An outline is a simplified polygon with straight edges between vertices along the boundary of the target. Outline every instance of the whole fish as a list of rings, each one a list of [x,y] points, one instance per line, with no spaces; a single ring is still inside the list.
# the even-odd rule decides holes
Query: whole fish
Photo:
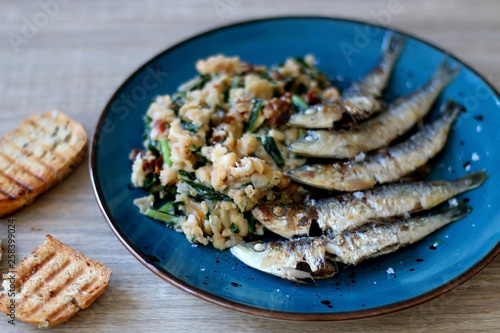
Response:
[[[383,91],[392,72],[395,63],[405,43],[406,37],[391,32],[385,35],[382,47],[382,54],[374,69],[361,80],[354,83],[344,91],[341,102],[312,106],[302,112],[291,115],[287,125],[298,127],[307,128],[329,128],[333,126],[335,122],[341,120],[344,112],[348,113],[354,120],[363,120],[382,110],[382,104],[380,100]]]
[[[347,231],[340,234],[328,236],[325,243],[326,251],[331,257],[332,260],[346,264],[355,265],[363,260],[374,257],[393,252],[402,247],[416,242],[448,224],[465,217],[471,212],[471,208],[465,204],[461,204],[457,206],[449,208],[441,212],[425,216],[386,222],[374,222],[373,224],[364,226],[358,230],[350,232]]]
[[[325,158],[355,158],[358,154],[380,148],[388,145],[395,139],[405,133],[426,115],[437,97],[441,92],[452,80],[457,74],[459,70],[458,66],[454,66],[445,59],[438,68],[430,80],[422,87],[406,96],[400,98],[389,105],[387,110],[379,115],[350,129],[308,131],[308,135],[290,145],[289,149],[292,154]]]
[[[382,54],[375,68],[360,81],[353,84],[342,93],[342,100],[348,114],[355,120],[363,120],[382,110],[382,104],[380,99],[389,79],[395,64],[402,50],[406,40],[404,36],[390,32],[385,37],[382,46]]]
[[[455,180],[447,181],[438,180],[434,181],[424,181],[408,183],[397,183],[379,186],[369,190],[343,194],[332,198],[314,200],[302,205],[264,205],[255,207],[252,211],[254,217],[269,230],[285,238],[291,238],[310,235],[311,226],[316,223],[323,232],[337,234],[360,226],[370,219],[390,217],[429,209],[459,194],[479,187],[487,179],[487,174],[483,171],[479,171]]]
[[[306,237],[298,239],[284,241],[240,243],[230,249],[231,253],[250,267],[290,280],[298,281],[310,278],[317,279],[332,277],[336,272],[336,265],[329,263],[332,261],[355,265],[363,260],[392,252],[402,247],[418,241],[446,225],[467,216],[472,209],[464,204],[431,215],[388,222],[375,222],[353,232],[346,231],[341,234],[315,237]]]
[[[241,243],[231,248],[230,252],[240,260],[246,264],[261,271],[295,281],[305,280],[310,278],[315,279],[323,279],[332,277],[337,271],[336,265],[328,261],[326,255],[325,250],[324,239],[308,237],[287,242],[275,241],[266,243],[259,241],[248,243]]]
[[[378,183],[382,184],[396,181],[405,175],[425,164],[442,149],[446,141],[451,125],[464,108],[459,104],[449,101],[445,109],[437,120],[425,126],[418,132],[405,141],[389,148],[380,150],[368,156],[362,161],[338,161],[333,163],[305,165],[289,171],[289,175],[294,181],[315,187],[333,190],[346,191],[356,191],[370,188]]]

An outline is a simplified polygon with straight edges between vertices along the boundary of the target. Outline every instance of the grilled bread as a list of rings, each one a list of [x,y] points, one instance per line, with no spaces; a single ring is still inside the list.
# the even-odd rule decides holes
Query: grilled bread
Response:
[[[84,127],[61,112],[49,111],[41,115],[34,115],[22,122],[19,128],[5,135],[0,141],[0,217],[11,213],[30,203],[39,195],[63,179],[82,161],[87,142],[87,136]]]
[[[103,263],[91,259],[57,240],[50,235],[46,235],[47,241],[37,248],[17,266],[4,275],[4,291],[0,296],[0,310],[8,314],[14,313],[16,319],[41,327],[54,326],[66,321],[80,310],[86,308],[106,289],[111,273],[111,269],[106,267]],[[15,306],[13,312],[11,303]]]

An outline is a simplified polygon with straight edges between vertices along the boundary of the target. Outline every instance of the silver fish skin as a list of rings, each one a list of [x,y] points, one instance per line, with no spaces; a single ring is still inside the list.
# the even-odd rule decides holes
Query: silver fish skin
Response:
[[[459,67],[453,65],[446,59],[438,68],[432,77],[425,85],[406,96],[401,97],[389,105],[387,110],[379,115],[366,121],[351,129],[325,130],[308,131],[308,135],[290,145],[289,149],[291,153],[298,155],[325,158],[355,158],[358,154],[387,146],[395,139],[405,133],[427,114],[435,100],[445,87],[455,78],[459,71]]]
[[[289,280],[298,281],[309,279],[320,279],[332,277],[337,271],[336,266],[326,260],[324,243],[322,239],[307,238],[303,238],[290,242],[284,242],[276,241],[265,243],[260,241],[248,243],[241,243],[231,248],[230,251],[234,256],[249,266],[270,274],[272,274]]]
[[[328,236],[325,242],[326,252],[333,257],[329,258],[334,261],[350,265],[355,265],[364,260],[393,252],[400,248],[418,241],[422,239],[448,224],[463,218],[471,212],[471,208],[465,204],[462,204],[432,215],[410,218],[405,220],[393,221],[388,223],[380,222],[365,226],[358,230],[351,232],[345,232],[341,234]]]
[[[467,205],[463,204],[429,216],[415,217],[403,220],[386,222],[379,221],[365,226],[352,232],[346,231],[341,234],[315,237],[308,237],[284,241],[240,243],[230,249],[231,253],[240,260],[252,268],[290,280],[299,281],[311,278],[320,279],[332,277],[337,271],[336,265],[330,262],[340,262],[354,266],[363,260],[392,252],[402,247],[418,241],[446,225],[467,216],[471,210]]]
[[[407,37],[390,32],[384,38],[382,46],[382,54],[375,67],[362,80],[355,82],[348,88],[344,91],[341,102],[329,104],[312,106],[306,110],[292,115],[288,121],[288,125],[298,127],[312,129],[325,129],[333,127],[335,122],[341,120],[343,113],[348,113],[354,120],[363,120],[384,109],[380,100],[383,91],[391,74],[396,61],[404,46]]]
[[[308,236],[313,222],[317,224],[324,233],[339,234],[344,231],[359,227],[371,219],[378,218],[385,218],[430,209],[459,194],[476,188],[483,184],[487,177],[485,171],[478,171],[458,179],[447,181],[441,180],[406,183],[397,183],[378,186],[372,189],[353,193],[347,193],[331,198],[326,198],[318,200],[314,200],[302,205],[263,205],[255,207],[252,211],[253,216],[263,225],[272,232],[289,239],[301,236]]]
[[[438,119],[431,123],[426,125],[418,132],[403,142],[369,155],[364,161],[355,162],[347,161],[339,161],[328,164],[319,164],[305,165],[289,171],[289,175],[293,181],[319,188],[342,191],[357,191],[371,188],[378,183],[382,184],[396,181],[425,164],[441,150],[446,142],[451,126],[462,110],[462,106],[453,102],[448,102],[446,108]]]
[[[353,119],[357,121],[366,119],[381,111],[383,107],[380,99],[390,77],[396,62],[405,44],[406,37],[389,31],[384,38],[382,46],[382,54],[376,66],[360,81],[354,83],[342,93],[342,100],[345,107],[346,111]]]

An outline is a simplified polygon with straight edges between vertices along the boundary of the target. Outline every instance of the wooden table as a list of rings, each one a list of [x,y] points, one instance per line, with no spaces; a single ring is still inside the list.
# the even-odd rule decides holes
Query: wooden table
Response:
[[[475,1],[341,0],[333,1],[261,0],[257,1],[239,0],[138,1],[60,0],[22,1],[4,0],[0,4],[0,134],[16,128],[22,119],[47,109],[63,110],[84,124],[90,137],[93,133],[95,124],[107,101],[118,86],[134,69],[166,47],[205,30],[243,20],[280,15],[301,15],[316,14],[360,19],[393,27],[426,39],[457,55],[482,74],[499,89],[500,85],[500,2],[493,0]],[[65,181],[37,199],[33,205],[15,213],[18,261],[43,241],[47,232],[91,257],[103,261],[114,270],[109,288],[91,307],[52,331],[91,332],[136,332],[140,331],[195,332],[321,332],[450,331],[500,331],[500,258],[496,259],[475,277],[446,295],[411,309],[380,317],[348,322],[304,323],[285,322],[256,317],[226,309],[194,297],[170,285],[152,273],[135,259],[119,242],[106,223],[96,203],[90,181],[87,156],[83,164]],[[17,321],[15,328],[7,323],[7,317],[0,316],[0,332],[34,332],[38,329]],[[0,235],[5,244],[7,230],[7,217],[0,220]]]

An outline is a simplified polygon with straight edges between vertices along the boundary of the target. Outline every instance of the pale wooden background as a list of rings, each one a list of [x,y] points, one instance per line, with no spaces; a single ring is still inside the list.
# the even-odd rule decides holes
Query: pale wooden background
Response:
[[[82,122],[91,136],[99,115],[108,99],[121,82],[141,64],[168,46],[205,30],[242,20],[280,15],[297,15],[316,14],[361,19],[376,23],[375,13],[388,9],[393,0],[279,1],[220,0],[158,1],[41,0],[35,1],[1,0],[0,8],[0,135],[16,127],[23,118],[49,108],[61,109]],[[49,233],[91,257],[103,261],[114,270],[110,286],[93,306],[53,331],[58,332],[150,332],[162,331],[173,332],[321,332],[450,331],[500,331],[500,257],[474,278],[453,291],[431,302],[400,312],[381,317],[349,322],[315,323],[284,322],[250,316],[217,306],[180,291],[153,274],[133,258],[114,236],[97,207],[89,178],[88,158],[71,177],[38,199],[34,205],[16,213],[18,260],[44,241],[44,234]],[[400,0],[402,11],[391,16],[388,26],[405,31],[435,43],[458,56],[489,79],[496,87],[500,89],[500,2],[495,0],[473,1],[416,1]],[[28,332],[37,330],[19,321],[15,327],[8,324],[6,318],[0,315],[0,332]],[[14,47],[8,38],[14,34],[22,36],[26,20],[31,21],[39,18],[37,31],[24,31],[28,37]],[[43,10],[39,3],[53,3],[54,14],[46,22],[40,14]],[[5,241],[8,219],[2,218],[0,224],[0,237]],[[227,4],[226,11],[218,13],[214,5]]]

